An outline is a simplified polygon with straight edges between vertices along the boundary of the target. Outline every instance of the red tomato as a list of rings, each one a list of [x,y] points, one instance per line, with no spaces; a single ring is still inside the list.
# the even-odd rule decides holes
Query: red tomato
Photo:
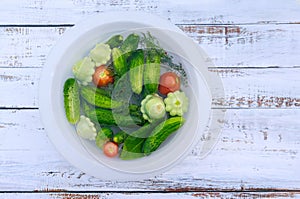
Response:
[[[103,149],[104,154],[109,157],[114,157],[118,155],[118,145],[116,143],[112,142],[108,142],[104,144]]]
[[[107,66],[103,65],[102,65],[98,67],[97,67],[93,75],[93,80],[94,84],[98,87],[102,87],[106,86],[110,83],[113,83],[114,81],[114,79],[112,73],[108,68],[107,70]]]
[[[160,78],[159,85],[159,92],[164,95],[166,95],[170,92],[174,92],[180,89],[180,79],[177,74],[176,74],[173,72],[167,72],[163,74],[162,74]]]

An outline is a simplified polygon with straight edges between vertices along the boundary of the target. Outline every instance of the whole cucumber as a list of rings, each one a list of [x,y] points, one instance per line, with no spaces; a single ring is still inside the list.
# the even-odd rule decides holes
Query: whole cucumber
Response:
[[[138,106],[134,104],[130,104],[127,106],[121,107],[114,109],[114,114],[116,113],[122,115],[129,115],[134,116],[139,118],[143,118],[140,110],[140,106]],[[84,113],[97,109],[95,106],[91,105],[84,100],[81,100],[81,104]],[[112,111],[111,109],[110,111]]]
[[[116,144],[120,144],[124,143],[125,139],[129,136],[128,135],[125,131],[121,131],[117,133],[113,136],[113,142],[118,143]]]
[[[122,44],[123,40],[123,36],[121,35],[117,35],[113,36],[105,43],[109,45],[111,49],[114,48],[118,47]]]
[[[139,49],[133,52],[132,53],[129,59],[129,64],[130,68],[129,75],[131,87],[133,92],[137,94],[139,94],[142,92],[143,84],[144,63],[144,54],[143,50]]]
[[[147,136],[148,136],[155,127],[158,124],[156,123],[146,123],[146,124],[137,130],[135,131],[125,139],[121,154],[120,153],[120,158],[124,160],[130,160],[142,157],[146,155],[143,153],[143,146]]]
[[[112,51],[112,56],[113,64],[115,72],[118,76],[120,78],[126,73],[128,72],[128,66],[126,61],[126,57],[119,48],[113,48]]]
[[[92,90],[92,91],[101,95],[105,95],[106,96],[111,97],[111,91],[102,89],[103,88],[100,88],[92,86],[85,86],[81,85],[79,88],[79,89],[83,89]]]
[[[143,147],[143,152],[148,155],[149,154],[157,149],[168,137],[182,126],[184,122],[185,121],[183,117],[172,117],[167,120],[163,122],[160,123],[153,131],[150,136],[146,139],[144,144]]]
[[[81,88],[80,91],[82,98],[92,105],[94,105],[98,107],[112,109],[121,107],[123,104],[124,103],[113,100],[108,96],[96,91],[91,87],[86,86]]]
[[[123,53],[127,53],[135,50],[139,47],[138,46],[140,39],[139,35],[135,33],[133,33],[127,36],[127,37],[122,44],[120,48],[120,49],[122,52]]]
[[[101,127],[101,125],[115,126],[124,127],[135,127],[138,125],[142,125],[145,123],[143,118],[141,117],[136,116],[132,115],[125,115],[118,113],[112,112],[112,110],[106,109],[96,108],[94,109],[85,109],[85,115],[90,118],[92,122],[99,123]]]
[[[146,93],[149,94],[156,93],[158,89],[159,80],[160,76],[160,66],[161,58],[160,54],[154,49],[152,48],[148,50],[147,51],[146,62],[144,72],[144,82]]]
[[[64,94],[64,104],[65,112],[67,119],[71,124],[75,124],[79,121],[80,115],[80,106],[79,87],[77,82],[74,78],[70,78],[65,81],[64,86],[63,92]]]

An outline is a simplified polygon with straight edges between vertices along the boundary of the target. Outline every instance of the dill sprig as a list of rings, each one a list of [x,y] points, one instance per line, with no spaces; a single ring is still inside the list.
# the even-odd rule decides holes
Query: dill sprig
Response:
[[[161,47],[160,46],[159,42],[154,36],[153,37],[149,31],[146,33],[142,33],[141,41],[141,45],[145,48],[150,50],[151,49],[155,49],[157,53],[159,53],[161,57],[161,63],[162,63],[170,67],[173,72],[175,72],[182,77],[182,83],[186,86],[188,83],[187,78],[187,74],[183,67],[182,63],[174,63],[174,57],[167,52]]]

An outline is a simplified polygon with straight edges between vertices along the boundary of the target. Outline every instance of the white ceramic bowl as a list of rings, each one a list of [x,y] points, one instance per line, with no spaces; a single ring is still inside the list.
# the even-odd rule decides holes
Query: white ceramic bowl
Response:
[[[209,120],[211,101],[211,96],[203,71],[206,70],[205,55],[203,55],[201,49],[177,27],[158,17],[144,13],[114,12],[94,15],[88,18],[66,32],[51,52],[44,67],[40,82],[39,102],[41,117],[49,137],[60,153],[72,164],[86,173],[104,180],[133,180],[147,178],[164,171],[173,166],[187,155],[198,141],[204,132]],[[126,34],[137,31],[142,32],[148,31],[159,40],[161,46],[168,51],[175,53],[181,56],[186,71],[188,76],[189,86],[186,91],[190,101],[189,111],[186,116],[186,124],[170,139],[160,149],[149,156],[135,160],[127,161],[121,160],[117,158],[107,158],[90,142],[83,140],[77,136],[74,126],[70,125],[65,116],[63,100],[63,86],[65,81],[68,77],[72,77],[72,67],[74,63],[88,54],[95,44],[106,40],[111,36],[117,33]]]

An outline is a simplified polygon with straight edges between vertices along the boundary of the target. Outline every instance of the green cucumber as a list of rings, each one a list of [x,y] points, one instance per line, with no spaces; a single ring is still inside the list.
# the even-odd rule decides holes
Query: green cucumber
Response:
[[[161,57],[158,52],[154,49],[151,49],[147,51],[146,62],[144,72],[144,81],[145,89],[148,95],[149,94],[156,93],[158,89],[159,80],[160,76],[160,65]]]
[[[128,135],[125,131],[121,131],[117,133],[113,136],[113,142],[118,143],[116,144],[120,144],[124,143],[125,139],[129,136]]]
[[[95,141],[97,146],[101,149],[103,149],[103,145],[107,142],[111,140],[113,137],[113,132],[110,128],[106,127],[103,127],[97,134],[96,139]]]
[[[142,127],[135,131],[125,139],[121,154],[120,153],[120,158],[124,160],[130,160],[142,157],[146,155],[143,153],[143,146],[145,141],[147,137],[155,127],[158,124],[154,122],[155,123],[148,123],[146,124]]]
[[[156,150],[170,135],[176,131],[183,125],[184,121],[185,121],[183,117],[172,117],[167,120],[163,122],[160,123],[153,131],[150,136],[146,139],[144,144],[143,147],[143,152],[148,155],[152,152]]]
[[[79,121],[80,115],[80,106],[79,87],[77,82],[74,78],[70,78],[65,81],[63,92],[64,94],[64,104],[65,112],[67,119],[71,124],[75,124]]]
[[[98,107],[112,109],[121,107],[123,104],[124,103],[113,100],[108,96],[103,94],[104,93],[97,92],[91,87],[82,87],[80,90],[80,91],[82,98],[92,105],[94,105]]]
[[[90,118],[92,122],[99,123],[101,127],[101,125],[115,126],[124,127],[135,127],[141,125],[143,125],[145,122],[143,118],[141,117],[136,116],[132,115],[126,115],[119,113],[113,112],[112,110],[106,109],[96,108],[94,109],[85,109],[85,115]]]
[[[124,106],[117,108],[113,110],[115,114],[116,113],[122,115],[129,115],[141,118],[143,118],[140,110],[140,106],[133,104],[129,104],[128,106]],[[81,104],[84,113],[97,109],[95,106],[91,105],[84,100],[81,100]],[[111,109],[110,111],[112,111]]]
[[[120,48],[120,50],[123,52],[121,53],[126,53],[131,52],[137,49],[138,47],[138,43],[139,45],[140,38],[138,34],[133,33],[127,36],[127,37],[122,44]]]
[[[119,76],[117,77],[121,77],[128,72],[128,66],[126,61],[126,57],[119,48],[113,48],[112,51],[112,57],[114,69],[115,73]]]
[[[105,43],[109,45],[111,49],[114,48],[118,47],[122,44],[123,40],[123,36],[121,35],[117,35],[113,36]]]
[[[114,113],[119,113],[125,115],[129,115],[129,114],[133,116],[140,117],[142,117],[141,108],[140,106],[133,104],[125,104],[124,106],[116,109],[114,109]]]
[[[137,94],[139,94],[142,92],[143,84],[144,63],[144,54],[143,50],[140,49],[133,52],[132,53],[129,59],[129,64],[130,68],[129,75],[131,87],[133,92]]]
[[[106,96],[111,97],[111,91],[102,89],[103,88],[98,88],[94,86],[85,86],[81,85],[80,88],[80,89],[84,89],[91,90],[96,93],[101,95],[105,95]]]

